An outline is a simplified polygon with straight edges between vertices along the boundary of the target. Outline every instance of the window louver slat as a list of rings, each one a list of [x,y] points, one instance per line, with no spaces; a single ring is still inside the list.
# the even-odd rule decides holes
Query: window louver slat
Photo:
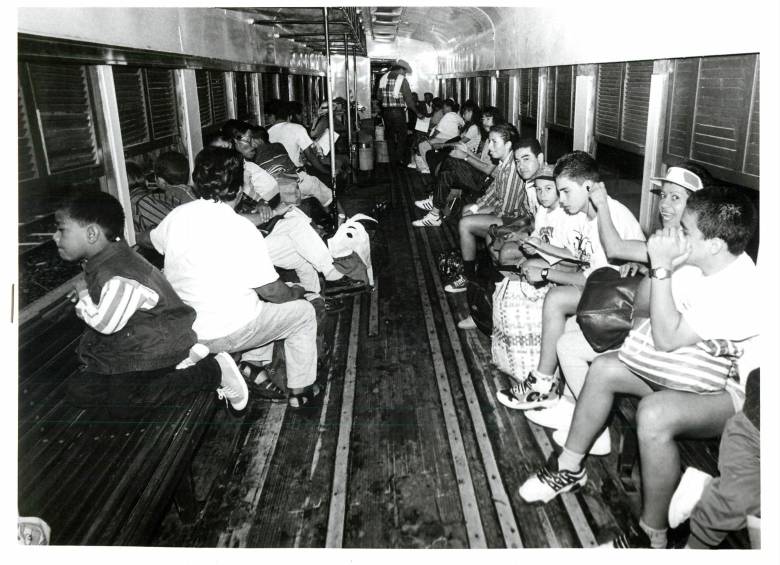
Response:
[[[534,68],[531,73],[530,80],[530,88],[529,111],[528,117],[535,120],[537,115],[538,105],[539,70],[538,68]]]
[[[211,96],[213,123],[220,125],[227,120],[227,103],[225,83],[225,73],[216,71],[209,71],[209,80]]]
[[[114,67],[113,74],[123,145],[127,148],[146,142],[150,139],[145,101],[142,73],[141,68],[131,67]]]
[[[668,131],[666,144],[668,153],[682,158],[688,158],[693,120],[699,59],[682,59],[675,62],[672,84],[671,105]]]
[[[97,147],[85,66],[73,65],[36,63],[29,65],[32,87],[41,127],[49,172],[53,174],[81,167],[98,165]]]
[[[574,71],[573,67],[565,66],[567,67],[558,67],[556,75],[556,98],[554,120],[555,124],[565,127],[571,127],[574,83],[573,77]]]

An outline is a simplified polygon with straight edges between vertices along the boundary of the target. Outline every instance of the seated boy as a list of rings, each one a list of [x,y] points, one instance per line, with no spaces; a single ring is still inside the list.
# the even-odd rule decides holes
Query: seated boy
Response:
[[[757,366],[757,339],[760,329],[761,294],[748,292],[734,292],[735,288],[758,288],[758,277],[754,263],[744,251],[754,232],[756,213],[746,196],[731,188],[707,188],[694,193],[687,202],[680,228],[668,227],[658,231],[647,241],[651,270],[650,321],[654,348],[660,351],[671,351],[709,339],[726,339],[736,343],[744,350],[737,366],[743,382],[728,379],[723,391],[705,394],[669,389],[635,374],[618,357],[618,352],[604,353],[593,361],[576,405],[572,423],[556,465],[548,465],[526,481],[518,490],[523,500],[547,502],[588,482],[583,459],[607,422],[616,394],[628,394],[641,397],[637,413],[637,431],[640,452],[643,504],[638,529],[615,540],[614,547],[666,547],[669,503],[680,477],[680,463],[676,437],[711,438],[721,433],[727,420],[741,408],[744,401],[744,375]]]
[[[169,151],[159,155],[155,162],[154,167],[156,178],[156,182],[159,188],[168,195],[172,197],[178,204],[177,205],[192,201],[198,198],[188,184],[190,178],[189,163],[186,156],[177,152]]]
[[[141,234],[157,226],[162,220],[179,202],[161,190],[150,190],[145,176],[140,166],[129,160],[126,164],[126,172],[129,186],[131,206],[135,234]]]
[[[317,354],[316,339],[317,328],[314,307],[304,297],[306,290],[300,286],[288,286],[280,281],[270,257],[265,239],[251,222],[235,213],[243,182],[243,157],[234,150],[208,146],[196,156],[193,178],[200,199],[177,207],[151,233],[151,240],[156,249],[165,256],[165,275],[184,302],[193,307],[197,314],[193,327],[200,342],[213,351],[227,350],[232,353],[242,352],[242,372],[256,383],[259,394],[272,400],[283,400],[287,396],[268,379],[261,378],[261,366],[270,360],[274,340],[284,340],[287,384],[291,394],[287,402],[292,408],[300,408],[314,400],[321,392],[316,383]]]
[[[231,357],[223,352],[197,360],[196,336],[192,329],[195,311],[182,302],[162,274],[128,246],[121,236],[124,224],[124,214],[118,201],[106,193],[77,193],[64,201],[56,212],[57,228],[53,238],[64,261],[83,261],[84,279],[79,279],[71,298],[76,304],[76,314],[88,325],[78,347],[78,354],[85,367],[69,381],[67,392],[70,402],[79,407],[101,409],[110,420],[130,418],[149,408],[180,405],[182,397],[204,390],[215,390],[238,411],[247,405],[248,393],[246,385]],[[192,354],[196,359],[185,361]]]

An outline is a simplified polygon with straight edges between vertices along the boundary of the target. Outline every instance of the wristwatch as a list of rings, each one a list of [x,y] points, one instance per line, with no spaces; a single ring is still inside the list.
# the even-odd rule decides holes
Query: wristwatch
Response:
[[[650,278],[661,280],[665,279],[670,278],[672,274],[671,270],[663,267],[654,268],[650,269],[649,274]]]
[[[549,268],[543,268],[540,273],[541,279],[544,281],[548,281]]]

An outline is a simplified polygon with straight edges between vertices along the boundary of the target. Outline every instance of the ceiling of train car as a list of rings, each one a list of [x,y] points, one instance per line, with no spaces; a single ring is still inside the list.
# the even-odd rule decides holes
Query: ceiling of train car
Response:
[[[386,43],[394,42],[397,37],[409,38],[433,44],[437,47],[446,47],[460,38],[473,36],[493,29],[493,22],[500,18],[498,8],[478,8],[462,6],[430,6],[426,7],[408,6],[380,7],[347,8],[356,11],[355,20],[363,33],[375,41]],[[324,45],[323,30],[323,13],[321,7],[283,7],[251,8],[230,8],[245,13],[257,22],[280,22],[271,29],[281,37],[292,39],[318,50],[322,50]],[[338,51],[344,34],[351,34],[351,30],[339,8],[331,8],[329,22],[335,19],[344,23],[330,23],[331,43]]]
[[[461,6],[454,7],[446,6],[434,6],[424,7],[407,6],[391,8],[385,7],[368,8],[371,15],[370,22],[366,23],[366,29],[373,32],[373,39],[386,42],[393,41],[396,36],[409,38],[434,44],[438,47],[453,43],[459,38],[472,36],[493,29],[492,22],[485,9]]]

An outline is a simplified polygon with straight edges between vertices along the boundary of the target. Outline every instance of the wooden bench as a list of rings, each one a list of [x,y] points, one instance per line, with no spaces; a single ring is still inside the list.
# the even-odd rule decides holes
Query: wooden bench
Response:
[[[219,405],[213,392],[205,392],[183,402],[181,406],[148,420],[119,424],[109,424],[91,419],[88,411],[71,407],[65,400],[65,381],[79,368],[75,349],[84,324],[74,316],[70,303],[64,302],[31,320],[20,329],[19,351],[20,355],[18,445],[18,507],[20,516],[38,516],[51,526],[51,545],[143,545],[148,543],[175,498],[181,520],[190,524],[197,519],[199,512],[189,472],[191,460]]]
[[[617,399],[613,415],[612,430],[618,431],[620,439],[620,450],[617,461],[617,472],[623,486],[627,492],[636,492],[639,479],[639,449],[636,431],[636,415],[639,399],[635,397],[622,396]],[[703,440],[677,440],[682,468],[694,467],[713,476],[719,476],[718,466],[719,438],[714,438]],[[750,543],[747,530],[732,533],[725,539],[723,548],[750,549]]]

